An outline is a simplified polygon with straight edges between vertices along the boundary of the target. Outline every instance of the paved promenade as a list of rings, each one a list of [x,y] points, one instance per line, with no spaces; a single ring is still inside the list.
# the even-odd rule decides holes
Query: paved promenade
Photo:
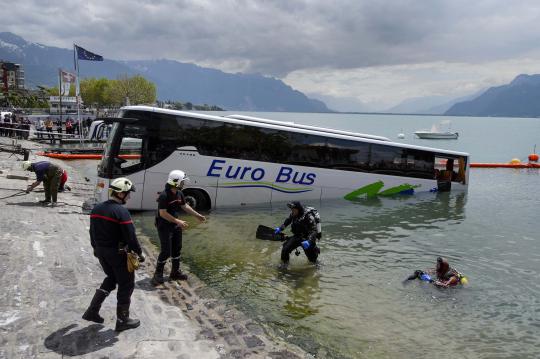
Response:
[[[180,283],[168,283],[155,289],[149,282],[156,256],[155,250],[146,238],[141,238],[148,263],[136,274],[136,287],[132,297],[131,314],[142,321],[139,328],[119,333],[114,332],[116,297],[116,290],[106,300],[100,313],[106,319],[103,325],[85,321],[80,318],[104,275],[92,253],[88,235],[89,217],[81,211],[82,202],[91,196],[92,188],[68,162],[57,162],[68,170],[72,191],[59,194],[58,207],[44,207],[37,202],[44,197],[42,185],[29,195],[19,192],[35,179],[34,173],[21,171],[21,157],[0,151],[0,279],[3,288],[0,294],[0,358],[58,358],[63,357],[102,358],[300,358],[308,357],[298,349],[288,345],[270,335],[266,330],[237,311],[216,300],[198,295],[206,289],[196,278]],[[36,147],[34,143],[19,141],[25,147]],[[49,160],[31,155],[30,160]],[[0,144],[12,143],[4,138],[0,138]]]

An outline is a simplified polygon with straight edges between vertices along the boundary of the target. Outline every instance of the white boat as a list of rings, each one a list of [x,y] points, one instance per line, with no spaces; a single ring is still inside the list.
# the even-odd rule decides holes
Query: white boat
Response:
[[[450,121],[443,121],[438,124],[434,124],[430,130],[420,130],[413,132],[417,137],[423,139],[458,139],[459,135],[458,132],[452,132],[451,129]],[[441,130],[440,127],[445,124],[448,125],[448,129],[445,131]]]

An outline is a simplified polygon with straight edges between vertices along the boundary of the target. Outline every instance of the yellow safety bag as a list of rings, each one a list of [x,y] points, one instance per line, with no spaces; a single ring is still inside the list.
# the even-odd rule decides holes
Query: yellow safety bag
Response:
[[[128,272],[132,273],[140,267],[139,257],[135,252],[131,251],[130,251],[128,252],[127,253],[127,268]]]

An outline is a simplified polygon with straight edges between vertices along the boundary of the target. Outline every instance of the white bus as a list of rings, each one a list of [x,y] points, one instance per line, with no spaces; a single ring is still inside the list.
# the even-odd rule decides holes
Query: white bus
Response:
[[[137,188],[128,204],[129,209],[144,210],[156,209],[156,197],[164,188],[168,173],[175,168],[186,172],[191,180],[183,191],[189,203],[199,211],[220,207],[260,205],[293,200],[316,201],[341,198],[352,202],[366,197],[405,194],[426,191],[467,190],[469,166],[469,154],[391,142],[388,138],[238,115],[218,116],[141,106],[129,106],[121,109],[119,118],[105,120],[114,123],[98,171],[98,180],[95,200],[106,200],[109,180],[119,177],[129,177]]]

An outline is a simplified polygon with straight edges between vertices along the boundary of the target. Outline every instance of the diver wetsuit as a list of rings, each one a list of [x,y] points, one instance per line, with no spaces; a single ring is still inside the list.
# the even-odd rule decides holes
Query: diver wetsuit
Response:
[[[290,224],[293,235],[284,242],[281,253],[281,260],[285,263],[289,262],[290,253],[299,246],[302,246],[302,242],[308,240],[310,245],[307,249],[303,248],[305,254],[310,262],[315,263],[321,250],[316,246],[316,241],[320,236],[314,211],[308,210],[299,204],[298,208],[299,212],[297,217],[292,214],[288,217],[280,228],[285,228]]]
[[[106,296],[118,286],[117,298],[118,306],[124,306],[129,307],[130,299],[134,289],[134,274],[127,271],[127,256],[125,247],[141,256],[142,252],[141,248],[136,236],[134,226],[128,210],[119,203],[113,200],[109,200],[104,202],[97,204],[92,211],[90,217],[90,232],[91,244],[94,249],[94,254],[98,259],[106,275],[99,289]]]

